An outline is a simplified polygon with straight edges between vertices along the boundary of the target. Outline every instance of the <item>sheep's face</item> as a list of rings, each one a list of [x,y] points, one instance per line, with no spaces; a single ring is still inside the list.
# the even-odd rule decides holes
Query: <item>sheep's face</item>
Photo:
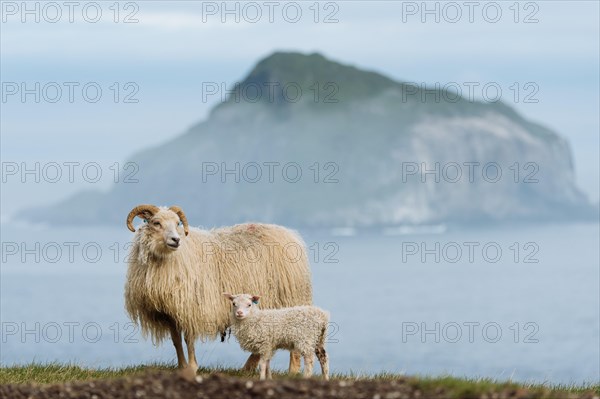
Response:
[[[183,229],[180,227],[181,223],[179,216],[174,212],[168,209],[160,209],[158,212],[146,219],[145,233],[151,236],[151,240],[154,245],[154,252],[160,253],[176,251],[180,245],[181,238],[183,234]]]
[[[231,295],[233,294],[224,293],[223,295],[230,299],[232,306],[232,316],[238,320],[242,320],[249,316],[253,311],[255,307],[258,303],[260,297],[255,295],[245,294]]]

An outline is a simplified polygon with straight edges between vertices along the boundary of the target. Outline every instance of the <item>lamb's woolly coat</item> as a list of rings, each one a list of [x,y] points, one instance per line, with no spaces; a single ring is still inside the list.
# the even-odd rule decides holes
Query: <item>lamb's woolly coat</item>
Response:
[[[262,310],[257,308],[253,309],[246,318],[239,320],[232,316],[232,329],[242,349],[270,358],[276,349],[298,350],[303,356],[312,356],[318,347],[323,348],[329,320],[329,313],[315,306],[297,306],[283,309]]]
[[[154,243],[144,230],[147,226],[140,227],[135,235],[129,261],[125,293],[126,308],[131,318],[140,324],[144,335],[150,334],[156,344],[170,335],[166,317],[174,320],[177,326],[185,335],[193,338],[214,339],[230,325],[230,305],[221,296],[221,292],[255,292],[266,297],[262,304],[265,308],[278,308],[312,304],[312,289],[310,272],[304,243],[295,232],[277,225],[259,224],[241,224],[236,226],[209,230],[191,228],[186,238],[180,226],[181,244],[178,250],[160,255],[153,250]]]

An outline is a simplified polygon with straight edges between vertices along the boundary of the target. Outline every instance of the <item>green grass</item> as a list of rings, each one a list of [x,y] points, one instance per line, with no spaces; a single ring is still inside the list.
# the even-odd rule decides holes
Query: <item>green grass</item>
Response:
[[[600,396],[600,385],[596,384],[574,385],[526,384],[488,379],[459,378],[450,376],[434,377],[411,377],[389,373],[370,375],[351,373],[332,373],[332,380],[395,380],[400,379],[427,394],[429,392],[433,393],[441,389],[451,398],[464,398],[477,397],[484,392],[497,392],[509,390],[517,390],[525,388],[535,393],[535,397],[564,398],[570,393],[593,392]],[[108,379],[139,374],[152,370],[175,371],[175,366],[168,364],[161,363],[121,368],[110,368],[90,369],[71,364],[50,363],[46,364],[30,363],[32,364],[4,367],[0,367],[0,384],[13,384],[36,383],[44,384],[97,379]],[[242,371],[238,369],[219,367],[199,369],[198,374],[219,373],[239,377],[251,377],[256,378],[256,374]],[[274,379],[293,378],[300,378],[300,376],[290,376],[283,373],[274,373]]]
[[[37,383],[43,384],[60,383],[70,381],[75,381],[116,378],[141,374],[148,371],[175,371],[176,367],[172,364],[158,363],[120,368],[86,368],[73,364],[47,363],[48,364],[30,363],[31,364],[5,367],[0,367],[0,384],[14,384]],[[255,374],[236,369],[221,367],[215,367],[211,368],[200,368],[197,374],[222,373],[233,376],[244,377],[251,377]],[[283,376],[283,374],[277,373],[273,373],[277,376]]]
[[[133,366],[122,368],[112,368],[90,369],[70,364],[49,363],[47,364],[33,364],[5,367],[0,368],[0,384],[11,384],[40,383],[44,384],[97,379],[117,378],[142,373],[148,370],[164,369],[166,370],[175,368],[164,365],[155,365]]]

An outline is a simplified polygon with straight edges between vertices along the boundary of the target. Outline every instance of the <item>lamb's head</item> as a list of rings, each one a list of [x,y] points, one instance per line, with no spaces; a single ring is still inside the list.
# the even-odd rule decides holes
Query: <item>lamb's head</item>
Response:
[[[232,315],[235,319],[240,320],[244,319],[253,312],[257,305],[260,298],[260,296],[247,294],[240,294],[234,295],[227,293],[222,294],[231,301],[232,305]]]
[[[146,224],[140,228],[140,233],[145,235],[146,240],[152,246],[151,251],[158,254],[177,250],[179,248],[181,239],[181,232],[187,236],[189,232],[189,228],[186,216],[178,206],[164,207],[159,207],[152,205],[139,205],[131,210],[127,218],[127,227],[133,232],[135,232],[132,222],[135,217],[142,217]]]

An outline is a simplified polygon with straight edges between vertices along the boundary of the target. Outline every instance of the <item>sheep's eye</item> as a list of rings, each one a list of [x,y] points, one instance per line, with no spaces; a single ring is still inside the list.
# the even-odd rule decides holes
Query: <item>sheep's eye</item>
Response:
[[[153,222],[153,225],[157,227],[160,227],[161,225],[161,223],[157,221]]]
[[[247,307],[251,307],[251,304],[248,304]]]

